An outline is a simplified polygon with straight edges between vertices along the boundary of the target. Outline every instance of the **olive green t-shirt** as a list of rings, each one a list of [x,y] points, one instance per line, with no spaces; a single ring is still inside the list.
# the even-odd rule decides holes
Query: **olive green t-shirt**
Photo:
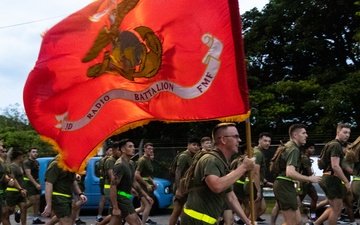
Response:
[[[113,169],[114,165],[116,161],[116,160],[113,156],[109,156],[111,157],[108,157],[104,163],[104,174],[105,184],[109,184],[110,181],[108,175],[108,171],[109,169]]]
[[[206,176],[210,175],[214,175],[219,177],[223,177],[229,173],[228,167],[222,162],[227,162],[222,152],[217,150],[213,150],[222,158],[222,161],[215,156],[211,154],[206,154],[200,158],[195,168],[194,175],[194,188],[199,187],[199,188],[189,192],[188,198],[186,203],[186,207],[194,210],[198,212],[206,214],[214,218],[220,217],[226,203],[225,201],[225,197],[227,193],[232,191],[232,187],[220,193],[216,193],[212,192],[206,184],[205,181]]]
[[[6,206],[6,198],[5,193],[4,195],[6,189],[8,185],[8,181],[7,183],[6,179],[1,179],[0,182],[0,207],[5,206]],[[0,174],[2,177],[5,173],[5,169],[2,162],[0,162]],[[1,209],[0,212],[1,214]]]
[[[153,167],[150,158],[143,156],[141,157],[140,157],[137,163],[137,165],[136,170],[140,172],[141,177],[145,178],[152,177],[153,177]]]
[[[329,145],[325,153],[325,156],[324,156],[326,160],[324,161],[328,162],[328,163],[324,172],[331,171],[332,171],[331,161],[331,157],[338,157],[340,160],[340,165],[339,165],[340,167],[343,161],[344,155],[344,153],[342,148],[342,144],[339,140],[335,139],[328,143],[327,144]]]
[[[131,191],[133,183],[135,171],[133,164],[129,162],[122,157],[120,157],[116,162],[114,165],[113,170],[114,177],[121,180],[117,186],[117,190],[119,191],[123,191],[129,194],[131,193]]]
[[[105,175],[106,177],[104,166],[105,162],[109,156],[105,156],[107,155],[103,156],[99,161],[99,166],[98,171],[100,178],[104,179]]]
[[[9,166],[12,176],[15,178],[21,187],[24,187],[23,181],[24,175],[22,167],[17,165],[13,163],[12,162]]]
[[[22,165],[24,169],[25,170],[25,169],[29,169],[31,170],[31,174],[33,178],[37,181],[38,181],[39,177],[39,167],[40,167],[39,163],[36,159],[34,160],[30,160],[28,157],[27,159],[23,161]],[[25,173],[25,171],[23,172]],[[25,175],[26,177],[26,174]]]
[[[311,168],[312,167],[312,163],[310,159],[306,154],[302,153],[301,155],[300,168],[300,173],[307,176],[310,176],[310,174],[308,174],[308,168]]]
[[[255,157],[255,163],[259,165],[260,165],[260,182],[263,182],[265,177],[266,169],[266,164],[265,157],[260,147],[258,146],[256,146],[255,148],[254,146],[253,157]]]
[[[0,195],[4,193],[2,192],[6,189],[7,185],[7,182],[5,182],[6,178],[5,180],[4,177],[6,174],[5,167],[4,169],[4,165],[1,161],[0,164],[0,175],[2,179],[0,181]]]
[[[6,162],[5,163],[1,157],[0,160],[0,164],[1,162],[4,168],[5,174],[10,175],[10,170],[9,166]]]
[[[73,191],[73,185],[75,178],[75,173],[64,170],[58,167],[58,162],[59,161],[55,160],[51,162],[50,163],[45,174],[45,181],[53,184],[53,192],[56,192],[69,195],[72,195]]]
[[[299,170],[300,162],[300,151],[298,146],[292,141],[288,141],[285,145],[285,156],[286,166],[290,166],[290,165],[294,166],[297,171]],[[278,174],[281,176],[286,176],[286,168]]]
[[[181,171],[181,177],[183,177],[185,173],[188,169],[192,163],[193,161],[193,159],[189,151],[190,150],[186,150],[181,153],[180,154],[177,160],[177,169]]]

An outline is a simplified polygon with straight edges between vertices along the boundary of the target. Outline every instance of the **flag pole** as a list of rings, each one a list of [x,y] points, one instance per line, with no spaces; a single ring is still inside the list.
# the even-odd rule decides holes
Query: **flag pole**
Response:
[[[253,184],[252,171],[249,171],[248,177],[249,177],[250,196],[250,207],[251,223],[254,225],[255,225],[255,221],[254,204],[254,197],[253,199],[254,191]],[[246,128],[246,146],[248,158],[252,158],[252,150],[251,133],[250,118],[248,117],[245,122]]]

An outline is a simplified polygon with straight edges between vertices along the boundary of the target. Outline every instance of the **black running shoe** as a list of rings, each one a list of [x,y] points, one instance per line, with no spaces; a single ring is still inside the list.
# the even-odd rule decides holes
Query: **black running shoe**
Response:
[[[43,221],[38,218],[32,221],[34,222],[31,224],[45,224],[45,221]]]
[[[83,221],[79,218],[80,219],[75,220],[75,224],[78,225],[82,224],[86,224],[87,223]]]
[[[21,213],[20,215],[20,210],[16,210],[18,211],[15,211],[15,215],[14,218],[16,222],[16,223],[20,223]]]
[[[157,223],[153,221],[150,219],[149,219],[145,222],[148,224],[156,225]]]

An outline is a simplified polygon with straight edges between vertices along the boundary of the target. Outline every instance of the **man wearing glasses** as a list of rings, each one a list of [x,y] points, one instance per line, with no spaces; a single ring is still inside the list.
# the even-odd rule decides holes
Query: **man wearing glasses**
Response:
[[[212,135],[214,143],[216,149],[202,156],[197,162],[193,176],[193,187],[189,191],[188,196],[181,219],[181,225],[191,225],[214,224],[220,216],[226,204],[248,224],[252,223],[246,216],[238,201],[236,196],[233,191],[232,186],[245,172],[254,169],[254,159],[244,158],[243,162],[234,170],[230,172],[228,165],[228,161],[232,155],[238,152],[239,143],[241,142],[238,131],[234,123],[219,123],[213,130]]]

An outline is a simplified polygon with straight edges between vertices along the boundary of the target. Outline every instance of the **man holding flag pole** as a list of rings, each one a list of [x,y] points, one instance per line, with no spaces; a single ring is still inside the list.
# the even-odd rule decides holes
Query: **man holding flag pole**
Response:
[[[215,224],[218,217],[220,217],[223,210],[224,205],[228,204],[233,211],[247,224],[251,224],[251,222],[246,216],[232,189],[232,185],[246,172],[254,169],[254,159],[245,157],[241,164],[234,170],[230,172],[228,165],[228,161],[232,155],[238,152],[239,144],[241,140],[235,124],[233,123],[220,123],[214,127],[212,134],[214,143],[216,149],[211,151],[212,154],[206,153],[197,161],[193,173],[192,187],[188,189],[188,198],[185,204],[183,213],[181,219],[181,225],[188,225]]]

